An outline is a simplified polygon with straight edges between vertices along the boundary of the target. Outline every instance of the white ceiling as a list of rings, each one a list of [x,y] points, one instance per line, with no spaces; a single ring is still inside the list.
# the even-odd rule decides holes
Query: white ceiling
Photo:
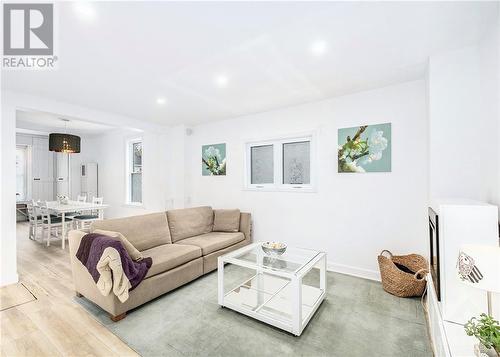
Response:
[[[21,132],[36,132],[43,133],[60,132],[64,133],[66,129],[68,133],[79,135],[100,135],[114,128],[113,126],[90,122],[78,119],[60,115],[35,111],[26,111],[18,110],[16,113],[16,128]],[[65,123],[62,119],[68,119],[68,121],[65,128]]]
[[[79,12],[72,2],[58,3],[59,24],[58,45],[59,68],[55,71],[4,71],[3,88],[21,91],[168,125],[180,123],[191,124],[233,117],[321,99],[424,77],[428,56],[441,51],[476,43],[487,27],[496,20],[498,2],[469,2],[163,2],[112,2],[90,3]],[[324,55],[315,55],[310,51],[316,40],[326,47]],[[166,98],[162,106],[156,102],[158,97]]]

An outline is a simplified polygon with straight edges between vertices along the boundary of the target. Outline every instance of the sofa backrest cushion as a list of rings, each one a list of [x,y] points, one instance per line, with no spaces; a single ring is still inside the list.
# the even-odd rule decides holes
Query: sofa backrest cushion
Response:
[[[213,227],[213,211],[211,207],[207,206],[199,207],[173,210],[167,211],[168,223],[173,243],[183,239],[211,232]]]
[[[167,218],[165,212],[147,214],[114,219],[99,220],[92,223],[90,229],[90,233],[97,229],[119,232],[123,234],[134,247],[141,251],[148,249],[164,244],[172,243]]]
[[[214,222],[213,231],[218,232],[238,232],[240,224],[240,209],[214,209]]]

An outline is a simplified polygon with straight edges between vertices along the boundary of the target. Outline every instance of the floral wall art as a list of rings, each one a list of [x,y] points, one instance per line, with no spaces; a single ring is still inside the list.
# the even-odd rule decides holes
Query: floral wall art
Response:
[[[383,123],[385,124],[367,125],[338,129],[338,173],[344,173],[375,172],[391,172],[391,123]]]
[[[226,175],[226,143],[221,144],[203,145],[202,148],[202,176],[215,176]]]

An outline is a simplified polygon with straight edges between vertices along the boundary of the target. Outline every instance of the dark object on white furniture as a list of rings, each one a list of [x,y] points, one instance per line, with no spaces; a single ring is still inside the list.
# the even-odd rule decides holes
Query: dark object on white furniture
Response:
[[[438,301],[440,301],[440,262],[439,239],[439,218],[436,212],[430,207],[428,208],[429,224],[430,255],[429,267],[437,297]]]

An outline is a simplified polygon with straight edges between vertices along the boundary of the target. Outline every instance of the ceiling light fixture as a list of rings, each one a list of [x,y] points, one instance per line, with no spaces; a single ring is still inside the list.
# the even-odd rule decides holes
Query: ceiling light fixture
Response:
[[[228,77],[225,75],[216,75],[214,79],[215,85],[220,88],[225,88],[227,85],[229,81]]]
[[[316,40],[318,41],[313,42],[310,48],[312,54],[316,56],[320,56],[327,52],[327,44],[325,41],[321,40]]]
[[[159,104],[162,105],[166,103],[166,99],[162,97],[158,97],[156,101],[158,105]]]
[[[80,153],[80,144],[81,140],[79,136],[73,135],[67,133],[67,123],[70,121],[67,119],[61,119],[64,123],[65,129],[65,133],[53,133],[49,134],[49,151],[68,153]]]

